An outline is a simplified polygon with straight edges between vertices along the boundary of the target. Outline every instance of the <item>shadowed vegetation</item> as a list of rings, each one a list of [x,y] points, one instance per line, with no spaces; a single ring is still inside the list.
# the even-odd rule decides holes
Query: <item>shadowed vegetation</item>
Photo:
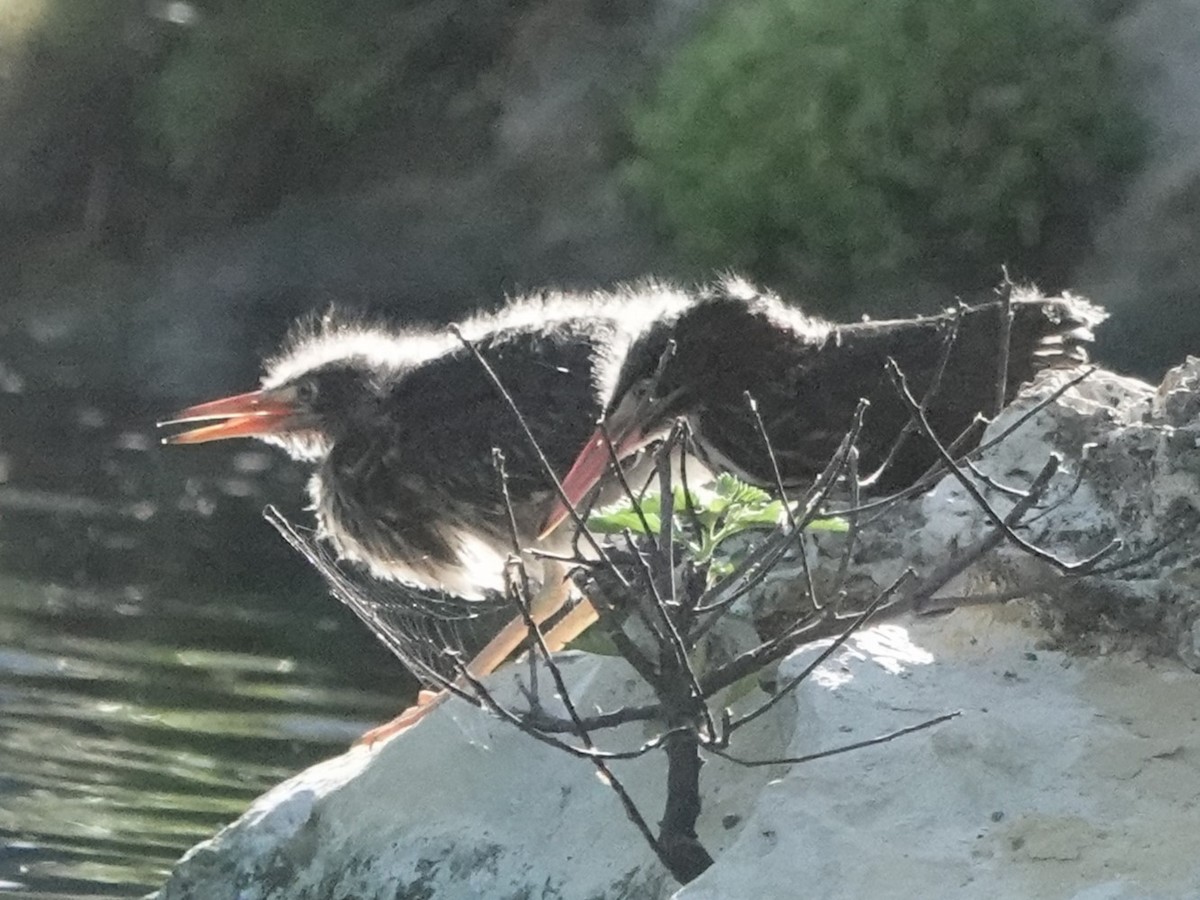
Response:
[[[654,95],[633,116],[636,158],[629,166],[630,181],[651,203],[682,252],[700,266],[717,259],[780,282],[808,284],[819,297],[844,298],[924,277],[952,283],[988,282],[1001,262],[1053,289],[1085,248],[1096,212],[1141,159],[1144,137],[1099,28],[1056,5],[1034,1],[947,3],[929,0],[851,5],[835,0],[757,0],[715,7],[711,21],[669,64]]]

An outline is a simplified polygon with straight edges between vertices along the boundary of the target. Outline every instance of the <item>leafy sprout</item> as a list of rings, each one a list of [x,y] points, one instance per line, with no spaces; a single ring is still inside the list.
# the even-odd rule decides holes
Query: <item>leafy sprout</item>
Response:
[[[686,492],[678,485],[673,488],[673,517],[671,530],[674,540],[683,547],[695,565],[708,567],[708,580],[713,584],[732,572],[745,545],[739,541],[734,552],[722,546],[731,538],[753,531],[770,531],[786,522],[784,502],[726,472],[708,486],[693,488]],[[594,512],[587,519],[588,527],[597,534],[620,534],[627,530],[636,535],[659,535],[662,529],[662,506],[660,494],[650,493],[635,502],[629,498]],[[813,519],[805,528],[810,531],[845,532],[848,528],[846,520],[836,517]]]

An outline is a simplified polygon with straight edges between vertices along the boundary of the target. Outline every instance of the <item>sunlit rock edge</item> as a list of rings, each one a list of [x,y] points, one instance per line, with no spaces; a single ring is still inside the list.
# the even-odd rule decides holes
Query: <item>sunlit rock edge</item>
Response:
[[[715,758],[704,769],[701,837],[718,862],[682,891],[660,867],[590,764],[536,743],[505,723],[457,702],[374,751],[359,748],[304,772],[260,798],[242,818],[184,857],[159,898],[282,898],[669,897],[864,897],[1178,898],[1200,895],[1200,865],[1194,847],[1194,808],[1200,797],[1200,679],[1186,665],[1196,666],[1200,556],[1195,528],[1131,579],[1102,576],[1040,592],[1033,602],[967,609],[937,618],[884,624],[863,632],[751,733],[740,733],[733,750],[750,759],[803,754],[895,730],[956,709],[962,717],[890,743],[796,767],[743,768]],[[1200,496],[1200,359],[1190,359],[1155,388],[1102,371],[1073,389],[982,460],[984,470],[1006,484],[1026,485],[1052,451],[1065,458],[1050,495],[1061,502],[1024,534],[1065,558],[1078,558],[1118,534],[1134,547],[1160,537]],[[857,577],[885,584],[905,563],[925,567],[990,527],[956,482],[949,479],[864,539]],[[586,710],[645,701],[645,690],[618,659],[573,655],[563,663],[573,694]],[[1044,565],[1006,547],[947,590],[958,593],[1005,589],[1046,575]],[[661,812],[663,759],[657,752],[615,768],[653,827]],[[1067,377],[1060,372],[1043,378],[989,430],[996,435]],[[496,677],[499,695],[515,703],[525,668],[517,665]],[[640,725],[604,735],[605,747],[634,747],[649,735]],[[758,601],[762,610],[784,603],[779,583]],[[785,660],[781,675],[799,670],[812,648]]]

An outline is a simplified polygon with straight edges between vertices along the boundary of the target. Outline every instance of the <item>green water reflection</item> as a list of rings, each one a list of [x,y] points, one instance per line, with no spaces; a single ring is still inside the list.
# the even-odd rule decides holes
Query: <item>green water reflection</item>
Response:
[[[308,765],[342,751],[359,733],[405,707],[414,687],[400,666],[347,611],[329,598],[319,580],[260,517],[264,503],[273,502],[303,522],[304,472],[263,446],[245,441],[186,450],[159,447],[152,423],[176,402],[120,390],[105,367],[121,354],[84,333],[47,337],[0,321],[0,364],[11,377],[0,381],[0,897],[111,897],[143,895],[160,884],[168,868],[185,850],[240,814],[255,796]]]
[[[251,799],[312,761],[339,751],[370,723],[396,712],[401,691],[400,673],[332,609],[315,617],[316,631],[343,662],[357,654],[359,665],[334,665],[320,655],[269,654],[115,639],[88,604],[73,605],[60,589],[0,575],[0,862],[0,889],[87,895],[135,895],[153,888],[183,851],[239,814]],[[239,603],[257,603],[258,615],[239,625],[221,614],[226,604],[179,601],[137,611],[110,604],[116,622],[146,615],[171,618],[177,639],[196,629],[212,642],[214,621],[222,621],[228,644],[275,633],[287,645],[287,633],[313,625],[297,621],[296,610],[269,598],[240,598]],[[395,690],[385,690],[388,677],[355,668],[391,668]],[[375,688],[367,692],[355,684],[363,675]]]

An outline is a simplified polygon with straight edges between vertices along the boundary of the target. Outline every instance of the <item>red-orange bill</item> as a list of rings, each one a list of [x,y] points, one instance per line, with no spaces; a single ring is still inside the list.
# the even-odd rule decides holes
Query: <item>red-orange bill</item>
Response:
[[[605,475],[612,460],[602,430],[598,428],[589,439],[561,483],[565,495],[571,506],[578,507]],[[544,523],[539,537],[544,538],[556,529],[571,513],[561,497],[555,503]],[[622,459],[640,447],[643,442],[640,432],[636,431],[612,440],[613,448],[618,459]]]
[[[169,444],[192,444],[231,438],[256,436],[284,430],[294,410],[293,405],[266,391],[254,391],[187,407],[170,419],[158,423],[159,427],[203,421],[222,420],[215,423],[184,431],[164,438],[163,442]]]

